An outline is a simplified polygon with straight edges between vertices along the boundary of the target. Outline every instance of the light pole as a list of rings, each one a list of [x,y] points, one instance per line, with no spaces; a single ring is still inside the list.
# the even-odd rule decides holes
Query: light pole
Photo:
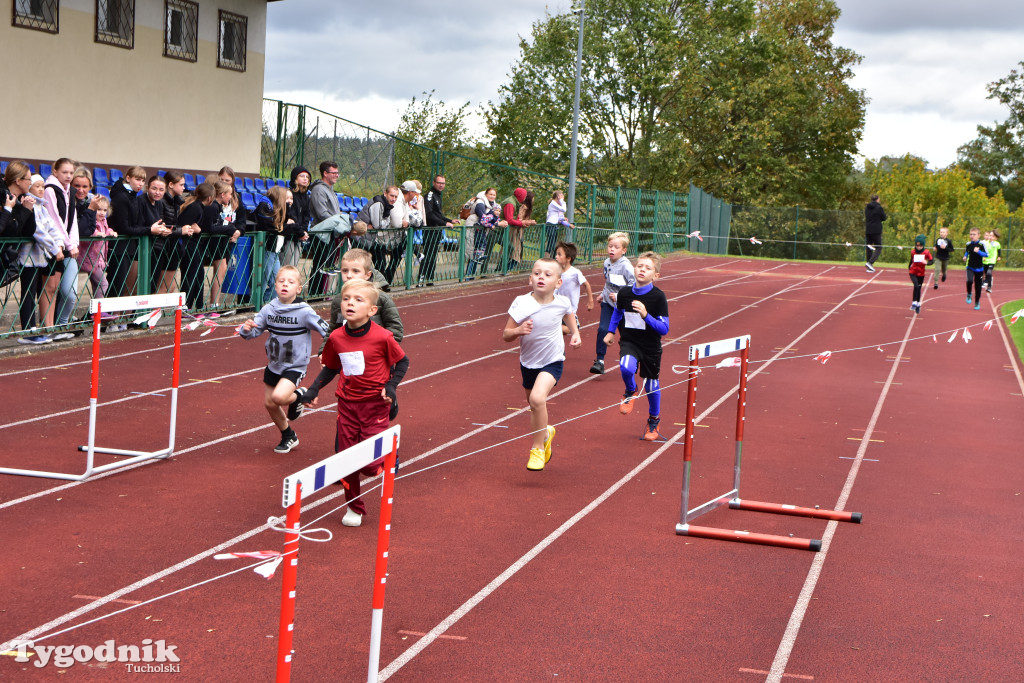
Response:
[[[576,168],[578,133],[583,41],[585,14],[585,0],[579,0],[579,7],[572,12],[579,14],[579,24],[574,99],[570,159],[569,184],[567,196],[567,216],[570,223],[575,223],[574,216],[575,189],[576,183]],[[571,241],[573,235],[567,234],[567,240]]]

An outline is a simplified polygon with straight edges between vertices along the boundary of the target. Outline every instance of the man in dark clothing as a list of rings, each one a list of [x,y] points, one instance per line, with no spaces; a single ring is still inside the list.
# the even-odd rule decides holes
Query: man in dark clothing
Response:
[[[865,207],[866,272],[875,272],[873,265],[881,253],[882,239],[882,224],[887,218],[884,210],[879,202],[879,195],[872,195],[871,200]]]
[[[437,175],[433,180],[433,184],[425,199],[426,213],[426,226],[423,239],[424,257],[420,265],[420,278],[424,280],[427,286],[432,286],[435,272],[436,261],[442,238],[445,233],[443,228],[452,227],[456,223],[444,216],[442,206],[442,194],[446,184],[445,176]]]

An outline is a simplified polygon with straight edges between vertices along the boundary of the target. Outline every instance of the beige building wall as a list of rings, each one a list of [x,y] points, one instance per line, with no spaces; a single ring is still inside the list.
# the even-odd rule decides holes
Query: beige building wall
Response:
[[[199,0],[197,58],[195,63],[164,57],[164,0],[136,0],[134,46],[133,50],[95,42],[95,0],[60,0],[59,34],[51,34],[10,25],[14,0],[0,0],[0,43],[5,64],[5,124],[0,127],[0,157],[54,160],[65,155],[91,164],[121,167],[138,164],[150,170],[176,168],[214,171],[227,164],[239,173],[259,173],[266,35],[266,0]],[[248,17],[246,72],[217,68],[218,11],[222,9]]]

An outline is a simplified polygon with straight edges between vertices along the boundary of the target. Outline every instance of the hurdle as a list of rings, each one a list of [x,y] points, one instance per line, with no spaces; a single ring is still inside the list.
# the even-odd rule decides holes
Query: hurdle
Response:
[[[747,387],[750,335],[689,346],[689,373],[684,446],[684,472],[682,490],[681,521],[676,526],[676,534],[690,536],[808,550],[815,552],[821,551],[822,540],[799,538],[691,525],[691,521],[713,510],[726,505],[732,509],[860,523],[861,513],[802,507],[741,499],[739,492]],[[735,440],[735,455],[732,490],[689,510],[692,457],[694,436],[697,381],[700,374],[700,359],[739,351],[740,356],[720,363],[722,367],[739,367],[739,378]]]
[[[282,504],[286,509],[286,532],[283,555],[286,559],[283,573],[276,675],[276,683],[288,683],[294,654],[293,643],[298,555],[298,543],[301,536],[300,515],[303,494],[313,494],[384,457],[384,464],[371,616],[371,636],[367,683],[376,683],[378,676],[382,621],[393,503],[395,475],[400,432],[400,425],[396,425],[372,437],[284,479]],[[390,444],[390,452],[384,453],[384,447]]]
[[[77,481],[83,481],[92,475],[124,467],[145,460],[170,457],[173,453],[175,442],[181,339],[181,322],[185,296],[182,292],[132,297],[119,297],[95,299],[90,300],[90,313],[93,319],[92,361],[91,368],[91,390],[89,404],[88,443],[84,446],[78,446],[78,450],[86,453],[86,470],[81,474],[75,474],[12,468],[0,468],[0,474],[6,474]],[[169,434],[168,447],[150,452],[99,447],[95,445],[96,417],[98,397],[101,321],[101,314],[139,310],[157,310],[171,307],[175,308],[175,324]],[[129,457],[122,460],[99,466],[94,466],[94,455],[100,453]]]

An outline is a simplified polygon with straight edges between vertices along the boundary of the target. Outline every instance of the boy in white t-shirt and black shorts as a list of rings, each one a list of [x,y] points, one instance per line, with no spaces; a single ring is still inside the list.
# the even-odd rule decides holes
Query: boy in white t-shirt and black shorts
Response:
[[[587,310],[593,310],[593,292],[590,284],[582,272],[573,265],[578,253],[576,244],[561,241],[556,244],[554,259],[562,269],[561,282],[555,293],[567,297],[570,301],[578,328],[580,323],[577,314],[581,291],[581,287],[585,286],[587,293]],[[568,325],[563,324],[562,329],[563,334],[569,334]]]
[[[580,347],[581,339],[570,301],[564,296],[554,293],[560,282],[561,268],[555,260],[543,257],[535,262],[530,275],[531,292],[516,298],[509,310],[509,317],[503,332],[503,341],[510,342],[520,339],[520,361],[523,384],[531,411],[532,444],[526,469],[533,471],[541,471],[551,456],[551,446],[556,429],[547,423],[547,397],[561,376],[565,357],[565,343],[561,333],[561,323],[567,325],[571,334],[570,345],[574,348]]]

